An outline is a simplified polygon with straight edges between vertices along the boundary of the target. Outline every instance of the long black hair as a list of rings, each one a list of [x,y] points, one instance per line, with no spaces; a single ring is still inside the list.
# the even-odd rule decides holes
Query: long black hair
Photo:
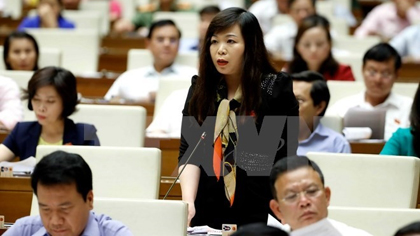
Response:
[[[413,145],[415,153],[416,151],[416,156],[419,156],[420,152],[420,100],[420,82],[416,93],[414,99],[411,110],[410,117],[411,129],[411,133],[413,136]]]
[[[276,72],[270,63],[263,39],[263,34],[257,19],[253,14],[241,8],[234,7],[223,10],[215,16],[209,26],[201,49],[200,60],[199,76],[196,82],[196,86],[189,105],[189,113],[195,117],[197,121],[201,124],[207,116],[214,114],[215,110],[216,89],[223,77],[217,70],[213,63],[210,51],[211,39],[213,35],[237,24],[240,28],[245,44],[244,55],[242,65],[242,76],[241,80],[242,96],[241,105],[239,111],[240,114],[249,114],[252,110],[257,111],[261,103],[260,95],[261,93],[261,79],[263,74],[274,73]]]

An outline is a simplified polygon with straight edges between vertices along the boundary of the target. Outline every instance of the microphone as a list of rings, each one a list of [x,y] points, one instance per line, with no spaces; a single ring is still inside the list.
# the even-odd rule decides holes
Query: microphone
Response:
[[[190,159],[194,153],[197,147],[198,147],[202,140],[204,140],[206,136],[206,132],[203,132],[199,140],[191,153],[187,159],[183,167],[177,176],[173,183],[168,190],[163,198],[164,201],[176,183],[186,167],[189,162]]]

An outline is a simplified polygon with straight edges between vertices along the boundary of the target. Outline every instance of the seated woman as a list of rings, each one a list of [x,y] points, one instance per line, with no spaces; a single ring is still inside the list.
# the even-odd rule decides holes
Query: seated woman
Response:
[[[332,40],[330,32],[330,25],[327,19],[318,15],[314,15],[308,17],[303,20],[298,29],[297,35],[295,39],[295,45],[293,51],[293,58],[289,65],[287,65],[286,71],[290,73],[297,73],[308,70],[319,72],[328,80],[355,81],[351,68],[347,65],[339,64],[334,58],[332,54]]]
[[[37,71],[38,69],[39,48],[36,41],[33,36],[27,33],[23,32],[16,31],[7,36],[4,42],[3,58],[7,70]]]
[[[33,17],[25,17],[17,29],[20,31],[24,30],[26,28],[75,28],[75,24],[62,17],[61,13],[63,6],[62,0],[40,0],[37,9],[38,15]]]
[[[420,82],[417,90],[412,104],[410,116],[410,121],[411,127],[407,128],[399,128],[391,137],[386,143],[380,154],[381,155],[391,155],[408,156],[412,156],[419,157],[420,149],[420,95]]]
[[[28,100],[28,108],[34,111],[38,121],[30,122],[19,122],[6,139],[0,146],[0,161],[10,160],[17,156],[22,160],[35,155],[37,145],[87,145],[100,146],[96,133],[96,129],[93,125],[80,123],[76,124],[68,118],[75,110],[78,102],[76,86],[76,79],[71,72],[61,68],[55,67],[46,67],[35,72],[28,84],[28,88],[25,92],[25,96]]]

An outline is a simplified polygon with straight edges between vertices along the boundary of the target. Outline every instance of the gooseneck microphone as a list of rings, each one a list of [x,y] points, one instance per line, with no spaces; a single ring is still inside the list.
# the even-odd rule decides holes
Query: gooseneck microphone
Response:
[[[203,132],[199,140],[195,146],[193,150],[189,156],[184,164],[183,168],[181,170],[172,184],[168,190],[163,198],[164,201],[176,183],[186,167],[189,162],[189,161],[197,148],[201,142],[201,141],[205,139],[206,135],[206,132]]]

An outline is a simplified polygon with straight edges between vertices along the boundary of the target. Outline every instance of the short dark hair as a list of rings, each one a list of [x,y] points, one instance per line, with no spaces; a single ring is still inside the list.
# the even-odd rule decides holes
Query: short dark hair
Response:
[[[403,227],[397,231],[394,235],[395,236],[402,236],[411,234],[416,233],[420,233],[420,221],[416,221],[416,222],[411,223]]]
[[[304,71],[309,70],[307,63],[298,51],[297,48],[299,42],[306,31],[313,28],[318,27],[322,28],[325,32],[327,37],[328,42],[332,45],[332,38],[330,32],[330,22],[325,17],[318,15],[312,15],[303,19],[302,23],[299,25],[297,33],[295,38],[293,52],[293,58],[288,67],[288,72],[292,73],[296,73]],[[328,56],[321,64],[318,70],[321,74],[329,73],[330,76],[334,76],[338,70],[339,66],[338,62],[334,58],[330,49]]]
[[[311,168],[319,174],[322,183],[324,186],[324,177],[322,172],[319,167],[316,163],[305,156],[291,156],[281,159],[275,163],[271,171],[270,178],[270,186],[274,199],[278,200],[277,199],[277,196],[275,187],[275,183],[278,178],[282,175],[290,171],[293,171],[300,168],[305,167],[309,167]]]
[[[159,28],[165,26],[174,26],[177,30],[179,34],[179,40],[181,37],[181,32],[180,30],[172,20],[168,19],[164,19],[162,20],[156,21],[152,23],[149,29],[149,31],[147,37],[149,39],[151,39],[152,38],[153,32],[156,28]]]
[[[76,110],[76,106],[78,103],[77,88],[76,79],[74,75],[69,71],[65,69],[52,66],[48,66],[50,67],[45,67],[35,72],[28,83],[28,87],[26,91],[25,89],[23,98],[28,100],[28,109],[33,110],[31,102],[35,95],[38,89],[45,86],[52,86],[56,89],[62,100],[63,104],[63,110],[61,116],[62,118],[66,118],[72,114]]]
[[[214,5],[211,5],[207,6],[203,8],[199,11],[199,15],[201,16],[206,14],[210,14],[215,15],[221,11],[219,7]]]
[[[269,226],[267,224],[261,223],[254,223],[246,225],[245,225],[239,228],[240,229],[231,236],[288,236],[289,234],[281,229]]]
[[[296,1],[298,0],[288,0],[288,7],[290,8],[292,4]],[[316,4],[316,0],[311,0],[309,1],[313,4],[312,5],[314,8],[315,10]]]
[[[394,66],[395,72],[399,70],[401,66],[401,58],[397,51],[389,44],[387,43],[379,43],[369,49],[365,54],[363,58],[363,67],[364,67],[367,61],[370,60],[381,62],[386,62],[392,59],[394,59]]]
[[[42,185],[49,186],[75,183],[77,192],[81,194],[85,202],[88,194],[93,188],[92,185],[92,173],[90,167],[80,155],[61,151],[56,151],[43,157],[35,167],[31,177],[31,186],[36,196],[37,194],[37,187],[38,183]]]
[[[312,71],[303,71],[303,72],[292,74],[292,79],[295,81],[302,81],[307,82],[312,84],[310,95],[313,101],[314,106],[318,105],[323,101],[327,102],[326,103],[324,110],[318,115],[323,117],[328,106],[330,99],[330,94],[327,83],[326,82],[324,77],[320,73]]]
[[[5,65],[7,70],[13,70],[13,69],[10,64],[10,63],[6,62],[9,55],[11,42],[15,39],[27,39],[32,42],[33,45],[35,50],[36,55],[34,67],[34,68],[31,69],[34,71],[38,70],[39,49],[39,47],[34,37],[28,33],[19,31],[15,31],[8,35],[5,40],[3,46],[4,48],[3,53],[3,57]]]

